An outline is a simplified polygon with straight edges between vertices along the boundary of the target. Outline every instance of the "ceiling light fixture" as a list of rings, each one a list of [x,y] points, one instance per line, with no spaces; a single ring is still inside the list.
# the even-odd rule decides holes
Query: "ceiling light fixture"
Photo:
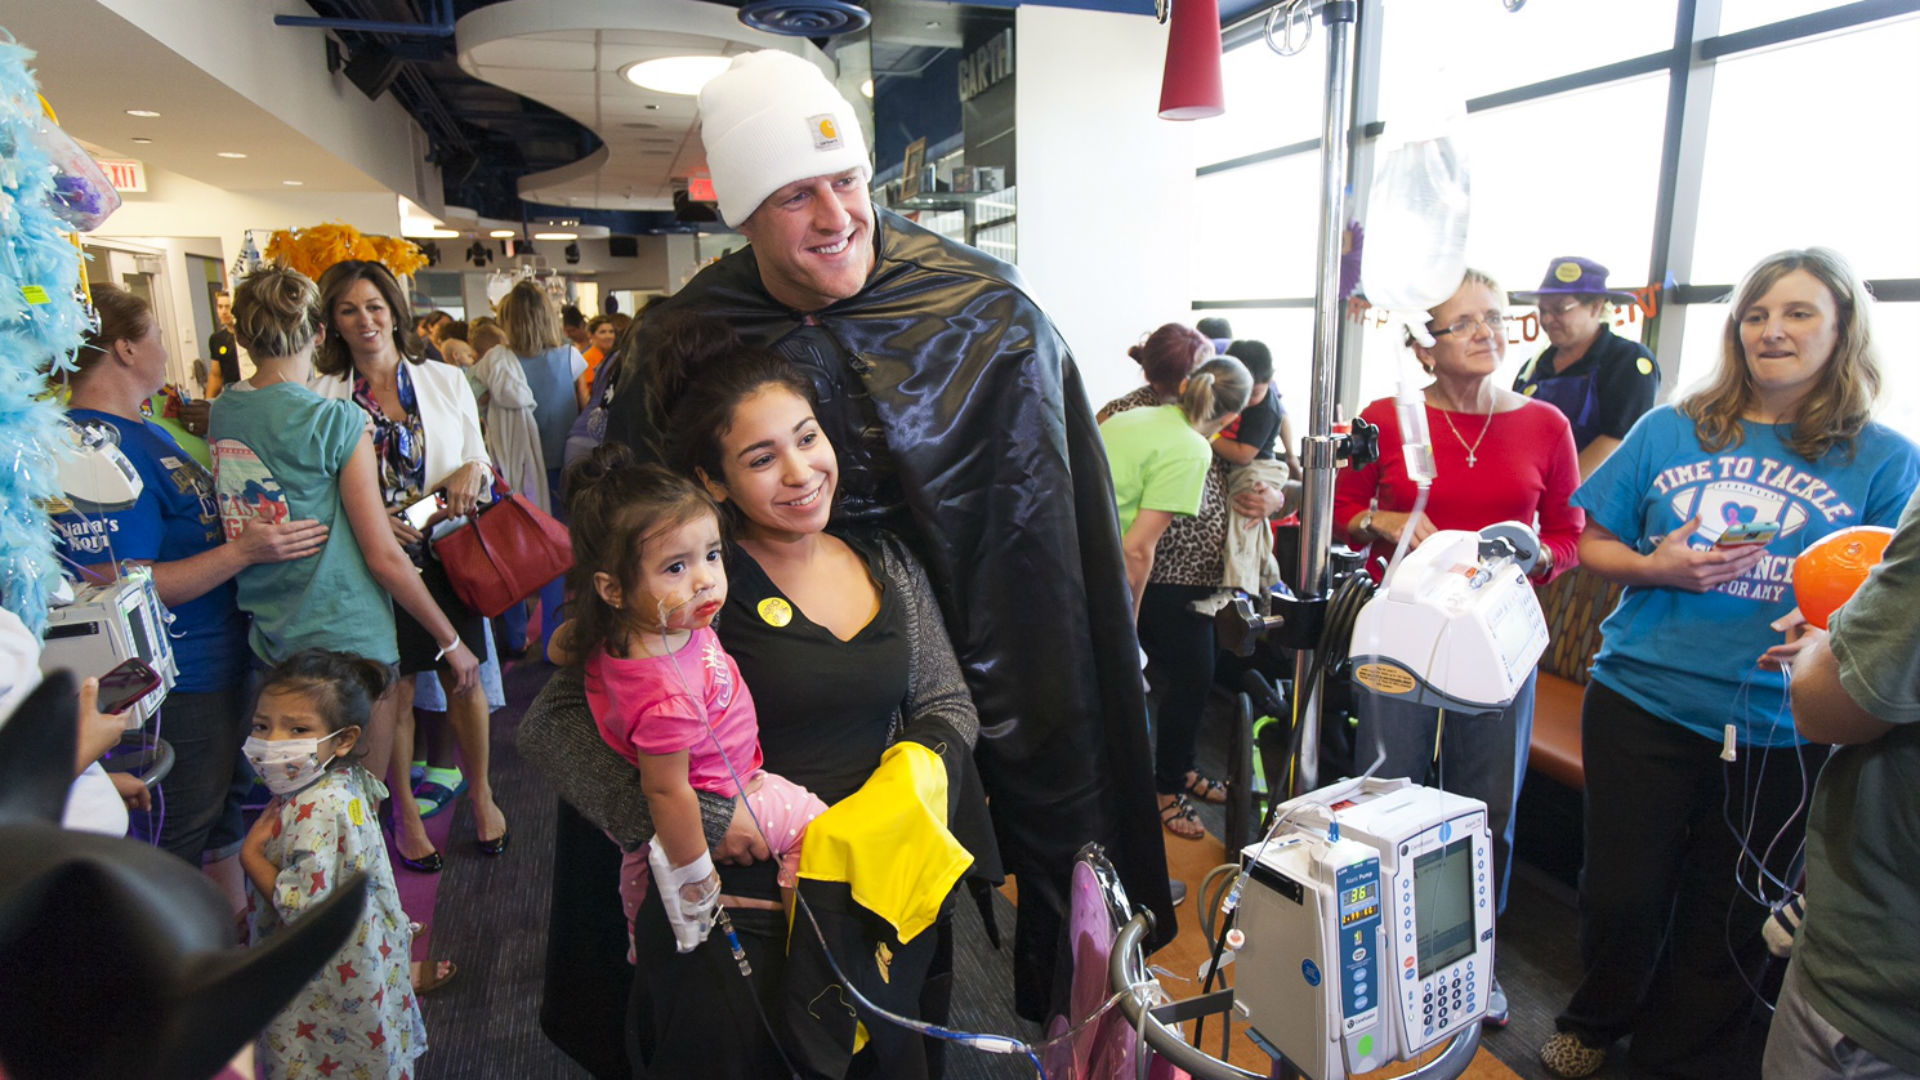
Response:
[[[303,186],[304,182],[305,181],[288,179],[282,181],[283,185],[293,187]]]
[[[137,144],[151,144],[153,139],[146,137],[131,137],[130,142]]]
[[[860,91],[865,98],[872,99],[874,95],[874,82],[870,77],[862,82],[860,87]]]
[[[224,152],[217,152],[216,156],[226,159],[245,159],[248,155],[242,152],[222,151]]]
[[[705,83],[727,69],[731,62],[729,57],[707,55],[666,57],[636,63],[621,69],[621,74],[633,85],[656,92],[687,96],[698,94]]]
[[[556,241],[564,240],[571,241],[578,239],[578,234],[573,232],[553,231],[555,232],[538,232],[533,235],[533,239],[539,240]]]
[[[160,112],[144,109],[127,109],[126,115],[139,118],[157,118],[161,116]]]
[[[434,228],[425,231],[419,235],[429,238],[456,238],[462,235],[460,231],[443,228]]]
[[[509,229],[496,229],[489,232],[489,237],[497,239],[507,239],[515,237],[517,234],[515,230]]]

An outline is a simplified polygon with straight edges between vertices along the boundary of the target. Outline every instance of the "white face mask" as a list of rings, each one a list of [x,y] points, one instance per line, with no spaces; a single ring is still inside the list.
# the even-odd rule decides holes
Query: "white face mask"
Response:
[[[300,791],[320,778],[334,755],[323,761],[320,756],[319,744],[341,733],[336,731],[322,738],[300,738],[280,740],[269,740],[254,736],[247,737],[243,745],[243,753],[263,782],[276,795],[287,795]]]

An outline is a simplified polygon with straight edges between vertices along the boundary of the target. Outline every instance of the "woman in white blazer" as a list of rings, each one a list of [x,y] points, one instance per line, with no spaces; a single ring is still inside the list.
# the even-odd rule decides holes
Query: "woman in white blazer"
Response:
[[[421,570],[429,589],[459,633],[455,642],[439,642],[402,611],[395,611],[402,706],[395,736],[388,785],[396,804],[396,846],[402,865],[417,872],[436,873],[444,863],[426,833],[409,777],[414,741],[411,675],[435,670],[448,696],[448,720],[460,745],[481,852],[494,856],[504,851],[508,839],[506,819],[492,797],[489,773],[489,717],[484,691],[478,686],[456,695],[444,656],[461,647],[485,657],[485,620],[461,603],[422,533],[403,517],[406,508],[440,491],[445,495],[444,520],[470,515],[488,491],[491,466],[472,393],[461,370],[445,364],[425,362],[410,329],[412,321],[405,294],[387,268],[375,262],[346,261],[327,270],[319,281],[327,332],[324,347],[314,357],[315,391],[323,396],[353,400],[369,413],[385,500],[394,534]]]

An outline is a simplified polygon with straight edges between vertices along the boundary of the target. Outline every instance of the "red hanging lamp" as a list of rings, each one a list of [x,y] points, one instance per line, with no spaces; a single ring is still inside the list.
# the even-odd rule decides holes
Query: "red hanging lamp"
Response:
[[[1158,115],[1168,120],[1196,120],[1220,115],[1225,111],[1221,70],[1222,44],[1218,0],[1174,0]]]

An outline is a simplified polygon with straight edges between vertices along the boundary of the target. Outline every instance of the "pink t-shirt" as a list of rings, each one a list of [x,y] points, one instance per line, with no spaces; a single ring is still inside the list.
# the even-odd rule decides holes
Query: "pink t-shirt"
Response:
[[[586,694],[600,732],[609,745],[637,767],[640,753],[660,755],[689,752],[689,784],[696,789],[734,798],[739,789],[708,732],[709,725],[742,782],[761,769],[755,708],[734,661],[722,648],[711,628],[695,631],[686,646],[671,657],[618,659],[597,648],[585,663]]]

